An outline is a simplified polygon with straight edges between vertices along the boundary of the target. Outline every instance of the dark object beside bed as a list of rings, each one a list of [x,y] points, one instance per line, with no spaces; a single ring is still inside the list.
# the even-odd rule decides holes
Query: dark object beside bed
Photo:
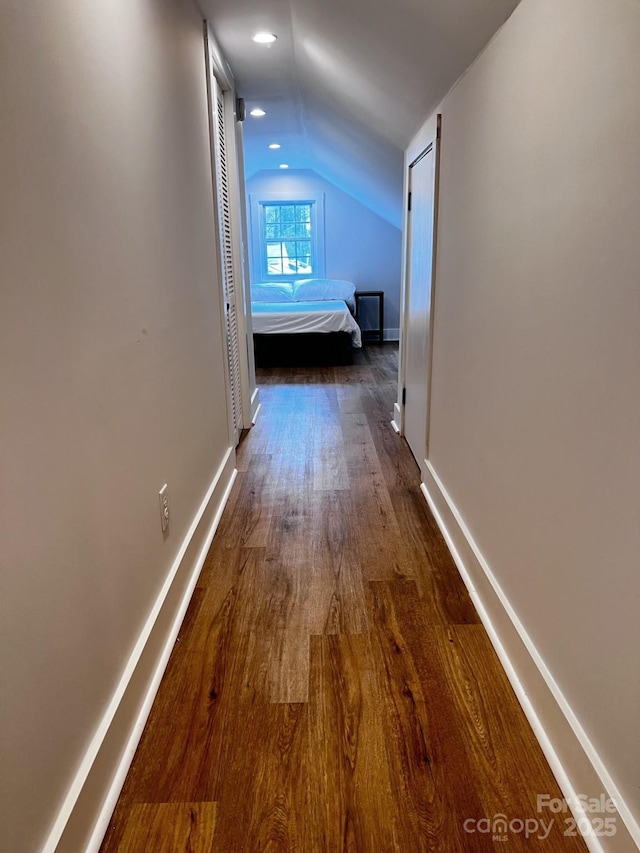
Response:
[[[353,350],[350,332],[327,332],[329,333],[283,334],[253,334],[256,367],[311,366],[347,365],[352,363]]]

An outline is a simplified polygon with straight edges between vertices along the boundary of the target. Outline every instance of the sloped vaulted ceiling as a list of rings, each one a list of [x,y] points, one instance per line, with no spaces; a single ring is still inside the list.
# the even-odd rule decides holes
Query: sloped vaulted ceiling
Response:
[[[519,0],[201,0],[202,8],[233,71],[239,95],[246,99],[247,107],[261,106],[268,114],[258,119],[248,117],[245,126],[247,175],[285,163],[291,168],[312,168],[395,225],[400,227],[403,151],[422,122],[510,15]],[[271,46],[256,45],[250,38],[257,31],[275,32],[279,39]],[[278,152],[267,148],[272,141],[283,145]]]

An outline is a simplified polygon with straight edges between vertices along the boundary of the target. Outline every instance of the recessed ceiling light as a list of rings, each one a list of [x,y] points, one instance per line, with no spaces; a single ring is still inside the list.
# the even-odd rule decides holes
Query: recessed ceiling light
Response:
[[[287,164],[280,164],[279,168],[282,169],[288,169],[289,167],[289,165]]]
[[[276,150],[281,148],[281,145],[278,143],[273,143],[268,146],[270,148],[268,149]]]
[[[275,34],[266,32],[259,32],[254,35],[252,39],[255,42],[259,44],[271,44],[276,41],[277,37]]]
[[[263,109],[259,108],[255,108],[250,111],[250,115],[254,117],[261,117],[266,115],[266,113]]]

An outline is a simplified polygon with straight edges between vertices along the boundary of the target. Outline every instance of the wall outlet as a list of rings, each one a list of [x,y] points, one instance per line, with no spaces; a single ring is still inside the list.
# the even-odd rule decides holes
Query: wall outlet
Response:
[[[169,509],[168,488],[167,484],[164,484],[159,493],[159,497],[161,518],[161,523],[162,531],[164,534],[168,530],[170,518]]]

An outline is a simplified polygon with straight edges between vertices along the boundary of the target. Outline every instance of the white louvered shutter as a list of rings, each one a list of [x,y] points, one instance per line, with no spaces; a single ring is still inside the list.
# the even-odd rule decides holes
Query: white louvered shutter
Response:
[[[223,92],[216,85],[216,146],[217,152],[216,165],[218,214],[220,233],[221,266],[225,308],[231,400],[234,430],[238,439],[242,426],[242,409],[239,343],[236,298],[236,285],[232,245],[228,160],[226,140],[226,128]]]

